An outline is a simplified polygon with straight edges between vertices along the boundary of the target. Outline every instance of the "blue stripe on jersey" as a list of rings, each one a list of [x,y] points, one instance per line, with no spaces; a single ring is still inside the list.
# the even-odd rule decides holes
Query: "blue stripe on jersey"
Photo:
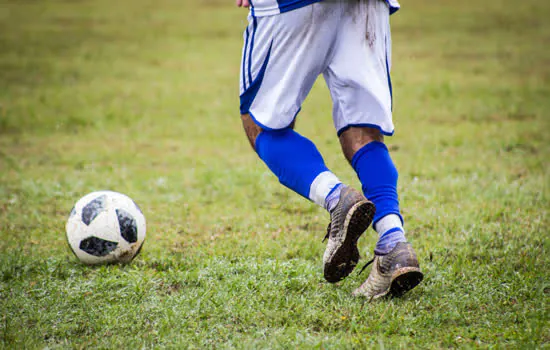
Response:
[[[314,3],[322,1],[323,0],[295,0],[291,1],[287,0],[277,0],[277,2],[279,6],[280,13],[282,13],[294,10],[311,4]]]
[[[386,56],[386,64],[387,74],[387,78],[389,89],[391,101],[390,104],[391,109],[393,112],[393,92],[391,78],[389,66],[387,54]]]
[[[254,42],[257,26],[257,19],[254,15],[253,18],[253,30],[251,39],[250,48],[248,67],[248,75],[250,84],[252,84],[252,80],[251,69],[252,58]]]
[[[247,55],[247,50],[249,35],[248,26],[246,29],[245,46],[243,52],[242,69],[242,73],[243,87],[245,91],[247,88],[245,72],[245,62]],[[250,62],[250,56],[248,59],[249,59]]]
[[[391,15],[397,11],[400,7],[400,5],[397,0],[386,0],[387,3],[390,9],[390,15]]]
[[[264,76],[270,57],[273,41],[270,44],[266,57],[254,81],[251,81],[248,89],[244,91],[240,98],[240,110],[241,114],[247,114],[259,90],[263,80]]]
[[[386,48],[386,54],[385,59],[387,74],[387,78],[389,89],[391,101],[390,100],[390,105],[392,112],[393,110],[393,91],[391,77],[389,64],[388,55],[388,48]],[[388,46],[388,40],[386,37],[386,46]]]
[[[254,4],[250,0],[250,12],[252,16],[260,17],[273,15],[291,11],[323,0],[253,0]],[[394,13],[398,10],[400,6],[398,0],[384,0],[388,5],[390,10],[390,14]]]
[[[250,10],[252,16],[255,16],[254,9],[254,5],[252,0],[249,0],[249,4]]]

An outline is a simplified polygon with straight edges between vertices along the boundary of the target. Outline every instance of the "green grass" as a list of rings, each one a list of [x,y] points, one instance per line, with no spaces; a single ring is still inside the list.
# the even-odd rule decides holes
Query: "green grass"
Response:
[[[549,294],[550,122],[550,4],[543,1],[413,1],[393,17],[395,114],[396,136],[387,140],[400,173],[400,193],[408,236],[415,247],[427,279],[404,298],[368,303],[349,295],[368,275],[355,273],[335,286],[323,281],[321,255],[328,214],[284,188],[251,151],[242,131],[238,111],[238,74],[246,12],[233,7],[232,1],[119,0],[47,1],[0,1],[0,346],[4,348],[153,348],[443,348],[468,347],[499,348],[549,348],[550,342]],[[131,265],[90,267],[78,263],[65,243],[64,225],[73,203],[87,192],[109,188],[130,195],[142,208],[149,223],[143,252]],[[323,82],[318,82],[305,104],[296,128],[316,142],[330,168],[344,181],[358,187],[358,180],[340,152],[331,121],[331,102]],[[370,230],[360,242],[364,258],[368,258],[377,237]]]

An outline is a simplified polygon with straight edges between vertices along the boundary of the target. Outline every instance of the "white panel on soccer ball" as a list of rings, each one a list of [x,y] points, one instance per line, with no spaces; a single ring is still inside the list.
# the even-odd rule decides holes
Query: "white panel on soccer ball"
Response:
[[[144,240],[146,232],[145,219],[140,209],[131,198],[116,192],[108,191],[97,191],[83,197],[76,203],[67,223],[66,228],[69,245],[77,257],[85,263],[90,264],[117,262],[130,262],[139,251]]]

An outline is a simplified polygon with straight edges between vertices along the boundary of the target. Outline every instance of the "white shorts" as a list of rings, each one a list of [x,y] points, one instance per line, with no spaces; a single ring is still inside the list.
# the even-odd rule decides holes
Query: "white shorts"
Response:
[[[240,90],[241,114],[249,113],[254,121],[264,129],[284,129],[292,123],[318,76],[322,73],[332,96],[334,125],[339,135],[350,126],[365,126],[377,128],[385,135],[392,135],[394,131],[392,119],[392,91],[390,75],[391,59],[391,37],[389,21],[390,11],[387,2],[380,0],[326,0],[285,13],[259,18],[249,15],[249,24],[244,33],[244,43],[240,79]]]

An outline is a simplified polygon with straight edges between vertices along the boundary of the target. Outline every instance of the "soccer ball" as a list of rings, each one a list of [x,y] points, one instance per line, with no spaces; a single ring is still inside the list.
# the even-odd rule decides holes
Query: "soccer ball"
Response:
[[[146,226],[145,217],[135,202],[127,196],[120,193],[109,191],[100,191],[90,193],[78,200],[71,211],[66,226],[67,239],[70,247],[76,256],[83,262],[87,264],[96,264],[122,262],[130,262],[140,251],[146,235]]]

